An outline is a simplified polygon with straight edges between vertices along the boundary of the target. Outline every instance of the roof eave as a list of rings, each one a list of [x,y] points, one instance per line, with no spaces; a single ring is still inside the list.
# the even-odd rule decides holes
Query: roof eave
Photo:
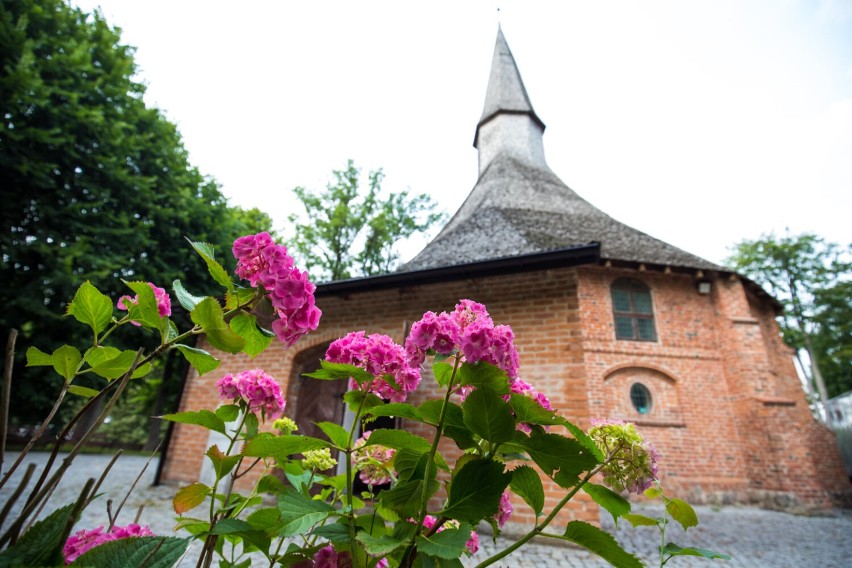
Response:
[[[438,268],[401,272],[369,277],[335,281],[317,285],[316,296],[333,296],[351,293],[412,286],[482,277],[511,274],[598,263],[600,259],[600,243],[590,243],[571,247],[532,254],[499,258]]]

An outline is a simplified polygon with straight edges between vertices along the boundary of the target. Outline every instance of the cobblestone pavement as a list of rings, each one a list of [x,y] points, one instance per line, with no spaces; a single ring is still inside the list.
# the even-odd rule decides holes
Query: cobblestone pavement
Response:
[[[834,511],[822,516],[800,516],[748,507],[729,506],[718,508],[696,507],[701,524],[685,533],[678,526],[670,524],[666,538],[682,546],[693,546],[727,553],[734,557],[729,562],[683,557],[672,559],[666,566],[674,568],[698,566],[728,566],[732,568],[847,568],[852,566],[852,511]],[[150,487],[157,463],[153,460],[119,515],[118,524],[132,523],[140,505],[145,505],[140,520],[158,534],[172,534],[175,518],[170,504],[176,488],[167,486]],[[499,562],[497,566],[527,568],[604,567],[610,564],[582,549],[533,542]],[[105,523],[106,516],[106,499],[114,499],[114,510],[146,462],[142,457],[121,456],[100,490],[106,494],[86,510],[77,528],[93,528]],[[615,527],[608,515],[602,519],[602,526],[611,531],[626,550],[635,553],[649,566],[660,565],[654,549],[659,543],[659,535],[653,527],[631,528],[626,522]],[[83,455],[78,457],[56,491],[50,504],[55,507],[73,501],[87,477],[98,477],[109,461],[109,456]],[[481,535],[481,550],[466,564],[473,566],[510,543],[509,539],[500,539],[495,546],[486,535]],[[10,483],[0,491],[0,503],[5,504],[17,483]],[[32,453],[26,461],[35,463],[41,468],[48,454]],[[635,512],[654,516],[661,511],[647,506],[636,506]],[[7,453],[3,471],[9,468],[16,455]],[[194,566],[191,552],[180,566]],[[16,476],[23,472],[22,466]]]

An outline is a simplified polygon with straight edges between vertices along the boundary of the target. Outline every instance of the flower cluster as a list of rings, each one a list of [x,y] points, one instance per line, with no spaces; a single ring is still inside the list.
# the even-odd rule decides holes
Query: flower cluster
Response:
[[[473,529],[470,536],[465,545],[467,553],[471,555],[476,553],[479,548],[479,540],[478,535]],[[435,532],[441,532],[446,529],[458,529],[460,525],[458,521],[454,520],[448,520],[439,527]],[[427,532],[430,532],[434,527],[437,520],[433,515],[425,515],[423,525]]]
[[[516,379],[518,375],[519,358],[514,342],[514,334],[509,326],[503,325],[495,326],[484,305],[470,300],[461,300],[456,306],[454,312],[437,314],[433,312],[426,312],[421,320],[413,324],[405,345],[411,367],[419,367],[425,359],[426,353],[430,351],[445,355],[458,351],[464,356],[466,362],[472,364],[482,361],[498,366],[505,371],[510,379]]]
[[[256,369],[238,373],[234,375],[228,374],[219,379],[216,383],[220,398],[224,400],[244,401],[250,411],[254,412],[259,410],[265,418],[274,418],[281,415],[286,404],[278,384],[273,378],[262,370]]]
[[[363,331],[352,332],[330,344],[325,355],[326,361],[354,365],[362,368],[376,377],[362,388],[392,402],[403,402],[411,392],[417,388],[421,380],[419,368],[409,366],[404,349],[387,336],[380,334],[365,335]],[[357,389],[358,385],[353,378],[350,382],[350,389]],[[388,382],[388,375],[395,384]]]
[[[294,266],[293,259],[288,255],[286,247],[275,244],[270,235],[264,231],[255,235],[248,235],[237,239],[234,243],[232,251],[237,261],[236,275],[249,281],[252,286],[262,285],[278,317],[272,324],[272,328],[279,340],[289,346],[293,345],[302,335],[317,328],[322,313],[315,305],[314,293],[316,288],[309,280],[307,274]]]
[[[312,568],[351,568],[353,565],[350,553],[345,551],[341,552],[336,551],[331,544],[315,552],[313,559]],[[388,562],[384,557],[376,563],[375,568],[388,568]]]
[[[149,287],[153,290],[155,297],[160,317],[167,317],[171,315],[171,304],[170,297],[165,289],[158,287],[151,282],[148,282]],[[129,306],[137,304],[139,300],[138,294],[131,298],[129,295],[121,296],[117,302],[117,307],[122,310],[129,310]],[[132,325],[140,326],[139,322],[131,321]]]
[[[505,491],[501,497],[497,512],[494,517],[497,523],[499,528],[502,528],[509,519],[513,511],[513,507],[510,500],[510,491]]]
[[[70,564],[87,551],[104,543],[130,537],[155,536],[153,532],[146,526],[141,526],[137,524],[130,524],[124,527],[114,526],[109,532],[103,533],[104,526],[89,530],[81,530],[68,538],[63,548],[63,554],[66,564]]]
[[[283,435],[288,435],[298,430],[297,424],[291,419],[287,417],[281,417],[283,418],[276,419],[273,423],[273,428],[278,431]]]
[[[554,410],[547,396],[539,392],[529,383],[521,379],[517,379],[514,381],[510,382],[510,387],[511,393],[525,396],[532,399],[540,406],[546,410],[550,411]],[[524,423],[518,423],[516,428],[520,431],[528,433],[531,431],[530,426]],[[508,394],[504,399],[509,400],[510,396]]]
[[[657,478],[659,454],[652,444],[644,442],[636,430],[634,424],[618,420],[592,420],[592,427],[588,433],[604,454],[608,455],[614,452],[614,457],[602,471],[605,483],[617,491],[626,491],[638,494],[649,488]]]
[[[396,475],[392,462],[396,450],[379,445],[365,445],[372,432],[368,431],[353,444],[352,463],[354,468],[359,472],[359,476],[362,482],[370,486],[381,485],[391,482]]]
[[[322,448],[315,450],[308,450],[303,453],[304,459],[300,461],[305,470],[321,471],[331,469],[337,465],[337,461],[331,456],[331,452],[329,448]]]

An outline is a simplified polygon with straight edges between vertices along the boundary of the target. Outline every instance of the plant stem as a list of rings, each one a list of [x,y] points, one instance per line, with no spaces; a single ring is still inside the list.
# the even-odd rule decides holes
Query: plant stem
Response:
[[[359,403],[348,437],[347,446],[344,450],[346,458],[346,494],[349,513],[349,535],[352,543],[355,543],[356,530],[353,506],[353,501],[354,481],[352,469],[352,461],[351,457],[353,450],[354,437],[356,429],[360,423],[360,419],[366,399],[368,393],[365,392]],[[353,553],[353,560],[358,556]]]
[[[8,426],[8,415],[11,391],[12,371],[13,370],[15,346],[18,331],[11,328],[8,338],[5,355],[2,391],[0,391],[0,472],[2,472],[6,445],[6,441]]]

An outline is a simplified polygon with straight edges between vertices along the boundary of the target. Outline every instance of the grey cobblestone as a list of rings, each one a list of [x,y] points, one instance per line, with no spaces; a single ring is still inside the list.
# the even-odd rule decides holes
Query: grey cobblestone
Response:
[[[700,524],[686,533],[677,525],[669,525],[666,539],[682,546],[693,546],[728,553],[734,558],[729,562],[713,561],[697,558],[681,557],[673,559],[665,566],[673,568],[686,568],[702,566],[727,566],[731,568],[852,568],[852,511],[833,511],[821,516],[800,516],[748,507],[729,506],[718,508],[699,506],[697,510]],[[140,505],[145,505],[140,521],[158,534],[171,534],[175,523],[171,503],[176,488],[167,486],[151,487],[157,460],[151,463],[121,513],[118,524],[132,523]],[[533,542],[494,565],[515,568],[595,568],[609,566],[605,561],[583,549]],[[146,461],[140,457],[122,456],[102,486],[104,496],[87,509],[77,528],[93,528],[105,523],[106,499],[113,499],[116,504],[122,499]],[[636,554],[649,566],[660,565],[655,549],[659,544],[659,535],[653,527],[633,528],[622,522],[616,528],[608,515],[602,518],[602,526],[611,531],[625,549]],[[54,507],[73,501],[87,477],[98,477],[109,460],[109,456],[82,455],[78,457],[55,493],[50,505]],[[480,535],[481,550],[465,564],[472,567],[512,542],[502,537],[495,546],[488,535]],[[656,517],[661,509],[639,505],[634,509],[639,513]],[[27,461],[43,466],[48,454],[34,452]],[[0,491],[0,503],[5,503],[16,484],[10,483]],[[15,455],[7,453],[4,470],[8,468]],[[194,566],[190,554],[180,566]]]

